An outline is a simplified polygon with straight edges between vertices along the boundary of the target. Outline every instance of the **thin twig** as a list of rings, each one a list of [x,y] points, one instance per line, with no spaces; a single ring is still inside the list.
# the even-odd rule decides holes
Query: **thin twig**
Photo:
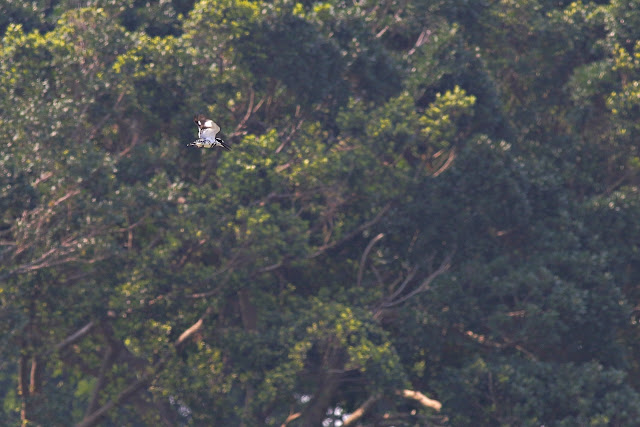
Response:
[[[356,285],[357,287],[361,286],[362,279],[365,263],[369,253],[375,244],[377,242],[384,237],[384,233],[379,233],[370,241],[362,255],[360,262],[359,267]]]
[[[453,255],[453,250],[445,259],[437,269],[428,275],[428,277],[416,288],[412,291],[405,295],[395,300],[389,299],[381,305],[386,308],[397,305],[403,302],[419,293],[423,292],[429,289],[430,284],[439,276],[444,273],[450,268]],[[394,295],[398,295],[397,291]]]
[[[373,219],[364,223],[353,231],[341,239],[321,246],[312,254],[306,257],[308,259],[312,259],[322,254],[327,250],[339,245],[349,240],[366,229],[370,227],[380,221],[385,213],[388,212],[391,207],[390,203],[383,207]]]
[[[68,346],[73,344],[78,341],[91,332],[95,325],[94,321],[91,321],[77,331],[72,334],[59,343],[54,346],[55,352],[59,352]]]

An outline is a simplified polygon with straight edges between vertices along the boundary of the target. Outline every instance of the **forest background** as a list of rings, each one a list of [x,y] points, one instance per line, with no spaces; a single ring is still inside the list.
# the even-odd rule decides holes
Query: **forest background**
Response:
[[[640,1],[478,0],[327,0],[3,1],[0,7],[0,416],[5,425],[205,426],[635,426],[640,418],[640,153]],[[201,112],[217,121],[232,151],[186,148],[196,136],[192,115]]]

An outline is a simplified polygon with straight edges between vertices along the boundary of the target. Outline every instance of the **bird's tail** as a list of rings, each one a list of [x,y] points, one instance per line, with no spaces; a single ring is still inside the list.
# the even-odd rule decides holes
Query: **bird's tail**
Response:
[[[227,143],[226,143],[220,138],[216,137],[216,142],[217,142],[225,149],[230,151],[230,148]]]

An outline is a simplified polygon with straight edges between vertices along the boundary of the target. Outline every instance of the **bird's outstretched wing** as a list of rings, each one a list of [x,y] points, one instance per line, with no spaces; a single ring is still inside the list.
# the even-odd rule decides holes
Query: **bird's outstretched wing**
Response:
[[[194,123],[198,126],[199,130],[199,136],[202,138],[209,138],[214,140],[216,134],[220,132],[220,128],[215,122],[210,119],[208,119],[202,114],[194,116]]]

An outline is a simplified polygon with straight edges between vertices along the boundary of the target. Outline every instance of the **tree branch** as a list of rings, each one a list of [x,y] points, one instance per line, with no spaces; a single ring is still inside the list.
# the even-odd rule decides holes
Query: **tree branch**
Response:
[[[146,367],[141,377],[120,393],[112,400],[85,417],[76,427],[89,427],[97,424],[102,417],[109,411],[123,402],[151,382],[157,374],[159,374],[166,365],[173,352],[169,351],[165,351],[163,356],[155,363],[150,367]],[[174,349],[178,350],[185,342],[189,338],[203,327],[205,319],[214,311],[211,305],[200,318],[191,327],[187,328],[173,344]]]
[[[359,419],[363,417],[366,412],[371,408],[376,401],[380,399],[380,396],[371,396],[358,408],[352,413],[343,420],[343,427],[348,427],[354,425]]]
[[[411,282],[417,273],[419,267],[415,266],[408,273],[406,277],[402,282],[398,288],[386,299],[392,301],[396,297],[402,293],[407,285]],[[400,278],[394,282],[390,288],[391,290],[401,279],[401,275]]]
[[[18,395],[20,396],[21,404],[21,419],[23,422],[30,419],[31,417],[29,401],[29,380],[28,357],[26,354],[21,354],[19,358],[18,371]]]
[[[77,331],[72,334],[59,343],[54,346],[55,352],[59,352],[78,341],[91,332],[95,325],[93,321],[91,321]]]
[[[370,251],[375,244],[377,242],[384,237],[384,233],[380,233],[372,239],[367,246],[364,251],[360,261],[357,279],[356,286],[359,287],[361,286],[362,278],[364,270],[365,263]]]
[[[87,427],[95,425],[107,412],[124,401],[143,387],[145,387],[155,374],[156,373],[152,370],[143,375],[141,378],[137,380],[124,390],[113,400],[104,405],[87,417],[86,417],[75,427]]]
[[[297,132],[301,127],[305,120],[306,114],[300,114],[301,108],[300,110],[300,105],[297,105],[295,117],[297,117],[298,121],[296,125],[292,125],[291,129],[292,129],[288,136],[286,138],[279,146],[275,151],[276,154],[280,153],[285,146],[291,141]]]
[[[425,407],[440,411],[442,406],[441,402],[430,398],[420,392],[407,389],[402,390],[396,390],[395,394],[410,399],[415,400]],[[343,421],[343,426],[348,427],[353,425],[363,417],[368,410],[379,400],[384,396],[380,395],[375,395],[370,397],[359,407],[352,413],[347,416]]]
[[[290,422],[295,420],[299,418],[302,414],[299,412],[291,414],[286,418],[286,419],[281,426],[282,427],[286,427]]]
[[[98,378],[92,394],[90,402],[85,412],[85,417],[86,417],[93,413],[98,407],[100,393],[107,383],[107,373],[111,367],[115,358],[117,350],[113,346],[109,345],[108,346],[103,357]]]
[[[408,51],[407,55],[409,56],[414,54],[417,48],[418,48],[426,42],[428,41],[429,37],[432,33],[431,30],[425,29],[423,29],[415,43],[413,48]]]
[[[404,390],[399,390],[395,393],[406,398],[415,400],[425,407],[433,409],[437,411],[441,411],[442,403],[436,400],[429,398],[420,392],[406,389]]]
[[[394,300],[395,297],[403,290],[406,285],[407,279],[399,289],[400,292],[396,291],[386,301],[381,304],[382,307],[387,308],[397,305],[416,295],[429,289],[430,284],[439,276],[449,270],[454,251],[448,254],[441,264],[436,270],[429,274],[427,278],[423,280],[421,284],[413,290],[407,294]]]
[[[328,250],[345,242],[356,236],[356,235],[380,221],[385,213],[388,212],[391,207],[390,203],[383,207],[373,219],[364,223],[358,227],[353,231],[341,239],[328,244],[323,245],[319,248],[312,254],[306,257],[308,259],[312,259],[322,254]]]
[[[254,104],[255,92],[252,87],[249,87],[250,94],[248,103],[247,110],[243,118],[237,126],[232,135],[237,135],[239,131],[243,128],[251,116],[254,111],[253,108]]]
[[[199,320],[195,322],[192,326],[185,330],[176,341],[174,344],[174,348],[178,348],[183,345],[186,340],[202,328],[204,324],[204,320],[213,312],[213,309],[210,305],[205,312],[200,318]]]

